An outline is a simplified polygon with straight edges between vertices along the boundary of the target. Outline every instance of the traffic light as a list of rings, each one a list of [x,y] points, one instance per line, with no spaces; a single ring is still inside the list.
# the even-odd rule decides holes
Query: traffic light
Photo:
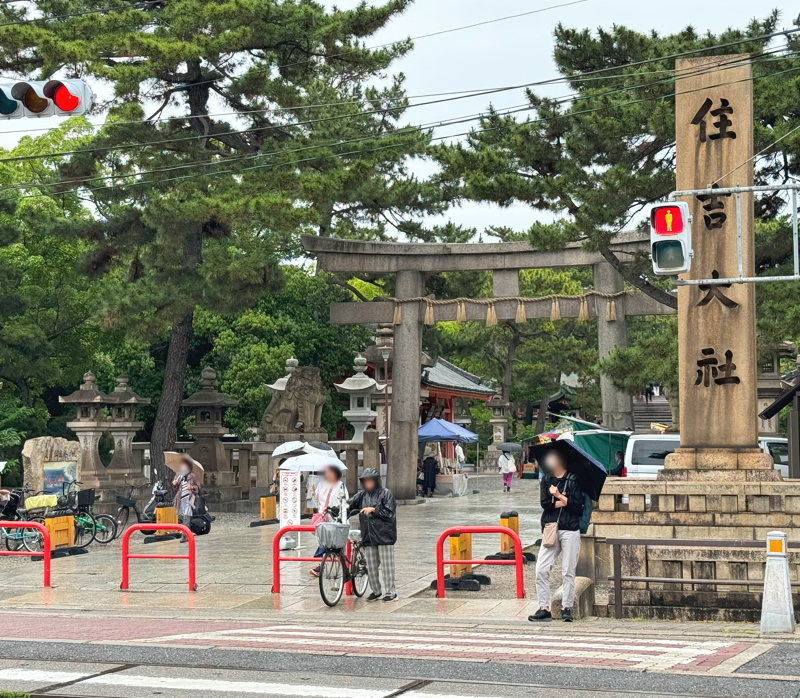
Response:
[[[658,275],[679,275],[690,271],[692,252],[691,229],[691,218],[688,204],[684,202],[674,202],[665,204],[656,204],[652,206],[650,213],[650,230],[651,256],[654,273]]]
[[[91,108],[94,96],[90,86],[83,81],[75,79],[65,79],[63,80],[37,81],[20,81],[14,82],[0,81],[0,118],[13,119],[27,117],[47,117],[55,115],[67,116],[84,114]]]

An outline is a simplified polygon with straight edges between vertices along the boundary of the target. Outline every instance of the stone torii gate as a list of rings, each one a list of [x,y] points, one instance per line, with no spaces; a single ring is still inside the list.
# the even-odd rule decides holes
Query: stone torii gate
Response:
[[[614,347],[627,345],[626,316],[674,314],[674,310],[641,293],[623,294],[623,279],[599,253],[590,252],[576,244],[556,252],[539,251],[527,243],[381,243],[303,236],[302,243],[306,251],[316,258],[320,268],[329,272],[379,274],[396,273],[395,300],[423,297],[425,274],[447,271],[493,271],[493,298],[501,299],[492,305],[498,320],[514,320],[522,304],[527,318],[550,318],[550,305],[533,300],[523,303],[511,299],[519,296],[519,272],[524,269],[593,266],[595,293],[614,296],[615,312],[611,318],[604,314],[605,304],[572,298],[559,300],[560,317],[598,316],[598,344],[600,358],[606,356]],[[388,476],[396,496],[402,499],[414,499],[416,491],[417,433],[419,418],[419,389],[423,323],[426,303],[403,303],[400,323],[395,327],[392,388],[391,435]],[[397,303],[393,301],[376,301],[365,303],[331,303],[332,324],[388,324],[394,322]],[[604,424],[611,428],[633,429],[631,397],[615,388],[604,375],[601,380]],[[486,319],[486,306],[468,302],[460,309],[453,304],[436,306],[436,321],[455,321],[460,310],[467,320],[482,321]],[[610,248],[620,256],[636,254],[649,246],[649,239],[635,232],[618,235]]]

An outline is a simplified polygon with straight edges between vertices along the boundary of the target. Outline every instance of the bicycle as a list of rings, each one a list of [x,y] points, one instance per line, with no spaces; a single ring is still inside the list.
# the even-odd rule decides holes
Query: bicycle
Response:
[[[137,523],[156,523],[156,506],[167,502],[167,490],[158,482],[153,485],[152,496],[145,507],[143,512],[139,511],[134,493],[150,485],[146,483],[140,486],[133,485],[124,478],[128,490],[125,496],[116,496],[116,502],[119,506],[115,520],[117,528],[117,533],[124,531],[127,526],[131,508],[135,512]]]
[[[95,540],[100,544],[105,545],[113,541],[117,534],[117,526],[115,518],[107,514],[94,515],[93,510],[95,499],[95,493],[94,489],[76,490],[80,482],[70,483],[68,491],[71,499],[69,503],[74,512],[76,531],[76,547],[85,547]],[[71,496],[74,491],[74,497]]]
[[[362,542],[360,530],[349,530],[346,539],[342,540],[342,533],[349,524],[333,523],[321,523],[317,528],[319,543],[324,550],[319,570],[319,586],[322,599],[327,606],[335,607],[341,599],[345,585],[350,581],[355,597],[362,598],[366,591],[368,580],[367,564]],[[350,558],[346,554],[347,540],[351,543]]]
[[[6,549],[10,551],[18,551],[24,548],[32,553],[38,553],[43,551],[43,539],[40,533],[33,529],[16,528],[12,529],[0,528],[0,536],[4,541]],[[0,512],[0,520],[27,521],[43,523],[43,516],[33,515],[27,510],[19,506],[27,496],[35,496],[45,494],[44,492],[38,492],[25,488],[17,488],[11,491],[11,497]],[[42,513],[46,512],[45,508]]]

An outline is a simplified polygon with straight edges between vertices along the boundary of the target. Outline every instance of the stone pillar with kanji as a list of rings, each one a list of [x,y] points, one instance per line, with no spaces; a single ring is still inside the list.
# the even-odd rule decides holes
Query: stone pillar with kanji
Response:
[[[678,292],[680,415],[681,448],[667,460],[666,469],[738,470],[771,469],[771,458],[757,448],[757,365],[755,319],[755,289],[754,284],[709,285],[680,286]],[[676,61],[676,171],[678,191],[714,187],[753,186],[753,126],[752,67],[745,57],[731,68],[736,58],[715,56]],[[694,258],[687,280],[738,277],[736,198],[732,195],[702,195],[686,198],[691,210]],[[741,194],[742,273],[745,277],[754,275],[753,195]],[[714,70],[721,63],[727,67]]]

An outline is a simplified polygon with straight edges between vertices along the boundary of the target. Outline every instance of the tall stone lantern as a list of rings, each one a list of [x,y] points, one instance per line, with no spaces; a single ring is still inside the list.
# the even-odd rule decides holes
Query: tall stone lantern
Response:
[[[491,417],[489,421],[492,427],[492,444],[490,444],[486,452],[484,462],[485,467],[490,468],[496,468],[500,453],[496,447],[507,440],[507,431],[508,427],[507,412],[510,403],[505,401],[500,393],[496,393],[486,404],[491,411]]]
[[[377,414],[372,408],[372,396],[384,390],[385,386],[379,384],[372,378],[366,375],[367,359],[359,354],[354,361],[354,375],[348,378],[340,384],[333,384],[338,393],[350,394],[350,409],[342,414],[354,428],[354,435],[351,442],[358,443],[363,443],[365,430],[375,419]]]
[[[102,480],[106,479],[106,470],[99,456],[98,444],[103,433],[108,430],[108,423],[104,414],[104,409],[109,406],[109,397],[96,388],[96,375],[90,371],[85,373],[80,388],[68,396],[59,396],[59,403],[76,405],[76,418],[65,425],[75,432],[81,445],[83,454],[81,468],[78,478],[83,484],[83,488],[100,488]]]
[[[195,426],[187,431],[195,438],[189,454],[202,464],[207,473],[230,471],[221,438],[227,431],[222,422],[225,408],[237,405],[238,401],[230,398],[217,390],[218,384],[216,371],[207,366],[201,373],[201,389],[182,402],[182,406],[191,408],[195,415]]]
[[[136,420],[136,410],[138,405],[149,404],[152,400],[137,395],[130,387],[128,383],[129,379],[125,374],[117,378],[117,384],[113,391],[107,396],[107,400],[110,405],[110,415],[107,425],[107,429],[113,438],[114,444],[114,453],[106,471],[107,475],[112,479],[116,479],[122,482],[124,474],[128,476],[128,480],[136,484],[143,484],[146,480],[133,459],[132,444],[136,433],[144,427],[144,423]]]

